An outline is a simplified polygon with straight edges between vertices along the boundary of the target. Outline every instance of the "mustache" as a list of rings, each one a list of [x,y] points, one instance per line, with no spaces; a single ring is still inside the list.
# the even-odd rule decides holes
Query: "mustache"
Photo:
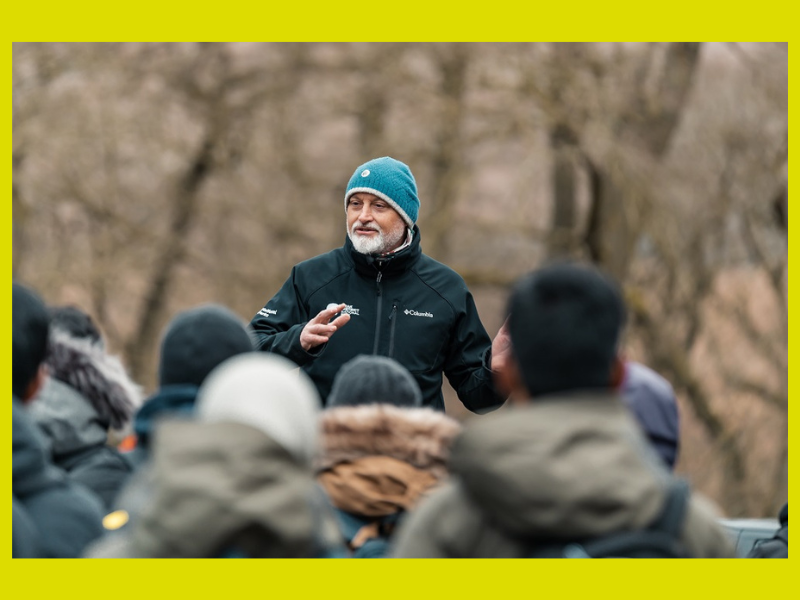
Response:
[[[373,223],[369,224],[364,224],[359,221],[356,221],[351,228],[351,233],[355,234],[357,229],[367,229],[375,231],[379,233],[382,232],[379,226]]]

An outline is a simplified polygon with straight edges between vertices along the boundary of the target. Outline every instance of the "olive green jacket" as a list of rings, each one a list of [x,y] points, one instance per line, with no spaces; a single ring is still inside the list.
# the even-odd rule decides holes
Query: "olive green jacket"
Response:
[[[535,544],[556,539],[582,539],[647,526],[658,516],[666,500],[666,490],[671,477],[654,454],[628,411],[617,397],[600,392],[537,399],[524,407],[513,407],[469,422],[462,435],[455,442],[451,457],[451,482],[420,505],[397,534],[393,557],[495,557],[516,558],[528,556]],[[714,509],[695,493],[689,503],[680,540],[693,557],[734,557],[734,547],[716,521]]]

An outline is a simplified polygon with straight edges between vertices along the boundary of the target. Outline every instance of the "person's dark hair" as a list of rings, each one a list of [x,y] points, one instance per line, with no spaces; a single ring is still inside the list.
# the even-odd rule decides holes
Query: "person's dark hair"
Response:
[[[170,323],[162,340],[159,370],[160,386],[175,385],[189,385],[200,386],[208,374],[221,363],[231,357],[254,350],[252,340],[243,323],[235,314],[223,306],[215,305],[206,305],[180,313]]]
[[[619,287],[609,278],[594,268],[573,263],[560,263],[543,268],[525,277],[515,286],[508,304],[508,324],[513,353],[528,392],[533,396],[587,388],[609,388],[612,384],[612,372],[621,333],[625,323],[625,307]]]
[[[81,339],[86,339],[94,343],[102,343],[102,335],[89,314],[74,306],[57,306],[49,308],[50,322],[51,328],[65,331],[73,337]]]
[[[408,370],[398,362],[388,357],[369,355],[359,355],[346,363],[339,369],[334,380],[331,392],[327,399],[326,408],[380,403],[409,408],[422,407],[422,393],[417,382]]]
[[[41,299],[32,290],[13,282],[12,288],[12,390],[14,395],[22,398],[26,390],[37,374],[39,368],[46,356],[49,336],[49,318],[47,310]]]

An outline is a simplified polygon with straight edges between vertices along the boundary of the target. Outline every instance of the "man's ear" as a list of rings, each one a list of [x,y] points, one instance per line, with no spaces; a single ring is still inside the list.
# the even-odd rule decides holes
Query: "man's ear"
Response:
[[[41,364],[35,377],[31,381],[23,394],[22,401],[27,404],[33,401],[43,386],[48,375],[46,364]]]
[[[620,389],[624,381],[626,370],[626,361],[621,354],[617,354],[612,365],[611,376],[611,386],[615,391]]]

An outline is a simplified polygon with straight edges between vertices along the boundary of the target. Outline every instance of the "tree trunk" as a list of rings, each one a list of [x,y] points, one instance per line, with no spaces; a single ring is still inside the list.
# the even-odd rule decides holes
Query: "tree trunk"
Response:
[[[547,241],[547,255],[549,260],[567,259],[575,257],[577,253],[576,222],[577,214],[576,198],[577,188],[577,166],[575,160],[575,140],[570,131],[565,127],[555,127],[550,134],[550,142],[553,164],[552,168],[553,202],[551,225]]]
[[[132,378],[136,381],[144,381],[147,373],[147,361],[153,356],[156,344],[165,316],[169,294],[173,283],[175,270],[183,262],[186,253],[187,239],[195,219],[201,186],[213,170],[213,152],[216,140],[215,133],[209,132],[198,147],[192,160],[177,186],[171,206],[172,214],[166,240],[160,253],[156,259],[154,269],[149,279],[150,284],[147,290],[135,335],[127,346],[127,357]]]
[[[464,160],[462,144],[462,127],[465,110],[466,78],[468,66],[468,47],[463,44],[453,44],[439,62],[442,80],[441,89],[444,105],[436,149],[432,161],[432,179],[430,205],[431,209],[426,225],[425,252],[433,257],[442,260],[448,249],[448,241],[454,218],[459,184],[464,168]]]
[[[587,230],[585,236],[585,243],[592,261],[618,281],[623,283],[626,279],[639,229],[633,226],[627,210],[626,199],[622,191],[615,183],[611,176],[603,173],[591,162],[587,161],[589,171],[591,206]]]

